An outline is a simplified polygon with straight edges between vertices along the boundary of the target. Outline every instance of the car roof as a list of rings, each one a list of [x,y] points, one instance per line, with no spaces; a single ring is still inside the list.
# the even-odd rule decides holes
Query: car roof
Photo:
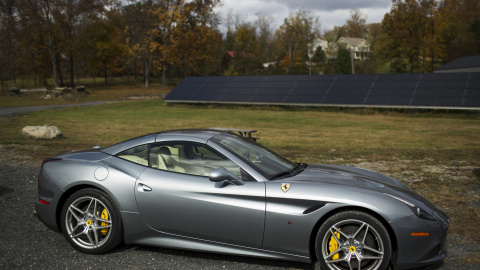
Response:
[[[207,129],[180,129],[176,130],[171,130],[154,133],[138,137],[121,142],[105,148],[101,150],[101,151],[111,155],[115,155],[123,151],[139,145],[157,142],[162,141],[192,141],[202,143],[206,143],[210,139],[215,136],[219,134],[229,134],[229,133],[222,131]],[[234,137],[236,135],[230,134]]]

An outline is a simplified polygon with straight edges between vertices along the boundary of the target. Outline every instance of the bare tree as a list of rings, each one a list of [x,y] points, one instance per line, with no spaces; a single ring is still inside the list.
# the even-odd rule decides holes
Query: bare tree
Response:
[[[350,11],[350,17],[351,18],[347,19],[346,26],[346,32],[345,34],[349,37],[363,38],[367,36],[368,28],[366,24],[366,15],[359,9],[353,9],[351,10]]]
[[[309,49],[313,46],[314,40],[320,36],[320,26],[319,17],[314,16],[310,11],[301,9],[294,13],[290,14],[289,17],[284,20],[284,24],[277,30],[276,35],[277,42],[283,44],[286,51],[288,60],[287,67],[287,74],[293,74],[296,62],[298,63],[297,58],[301,59],[307,54]]]

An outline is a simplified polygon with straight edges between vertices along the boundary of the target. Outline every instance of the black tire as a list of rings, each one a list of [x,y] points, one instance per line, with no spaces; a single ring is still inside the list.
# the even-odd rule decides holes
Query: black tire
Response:
[[[388,232],[381,222],[374,217],[366,213],[358,211],[345,211],[336,214],[328,218],[319,229],[316,237],[315,248],[316,255],[322,269],[326,270],[361,269],[373,270],[375,269],[382,270],[387,269],[391,256],[391,241]],[[369,259],[364,259],[359,262],[358,258],[367,256],[374,257]]]
[[[61,217],[61,225],[62,233],[70,244],[76,249],[84,253],[93,254],[102,254],[116,247],[123,242],[123,224],[119,210],[115,203],[106,193],[96,189],[89,188],[78,191],[69,197],[62,208]]]

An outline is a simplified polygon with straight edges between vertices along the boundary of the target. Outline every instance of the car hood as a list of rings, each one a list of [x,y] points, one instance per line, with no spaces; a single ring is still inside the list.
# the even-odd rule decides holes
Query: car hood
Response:
[[[369,189],[374,189],[387,186],[399,189],[405,189],[410,190],[407,186],[392,178],[382,174],[368,170],[349,166],[340,165],[318,164],[308,164],[306,168],[299,174],[289,179],[293,181],[301,181],[318,182],[352,186]]]
[[[294,181],[313,182],[325,184],[345,185],[346,186],[355,187],[372,190],[406,200],[420,206],[426,210],[432,212],[438,209],[426,199],[416,193],[407,186],[395,179],[373,171],[350,166],[323,164],[308,164],[306,168],[300,173],[288,179],[288,181]]]

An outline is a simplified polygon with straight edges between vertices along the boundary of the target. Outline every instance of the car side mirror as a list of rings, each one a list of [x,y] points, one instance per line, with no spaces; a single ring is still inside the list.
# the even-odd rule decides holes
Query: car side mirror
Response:
[[[209,180],[212,182],[218,183],[226,181],[231,184],[238,185],[236,186],[244,185],[244,181],[243,181],[236,176],[225,168],[218,168],[213,170],[212,170],[209,175]]]

